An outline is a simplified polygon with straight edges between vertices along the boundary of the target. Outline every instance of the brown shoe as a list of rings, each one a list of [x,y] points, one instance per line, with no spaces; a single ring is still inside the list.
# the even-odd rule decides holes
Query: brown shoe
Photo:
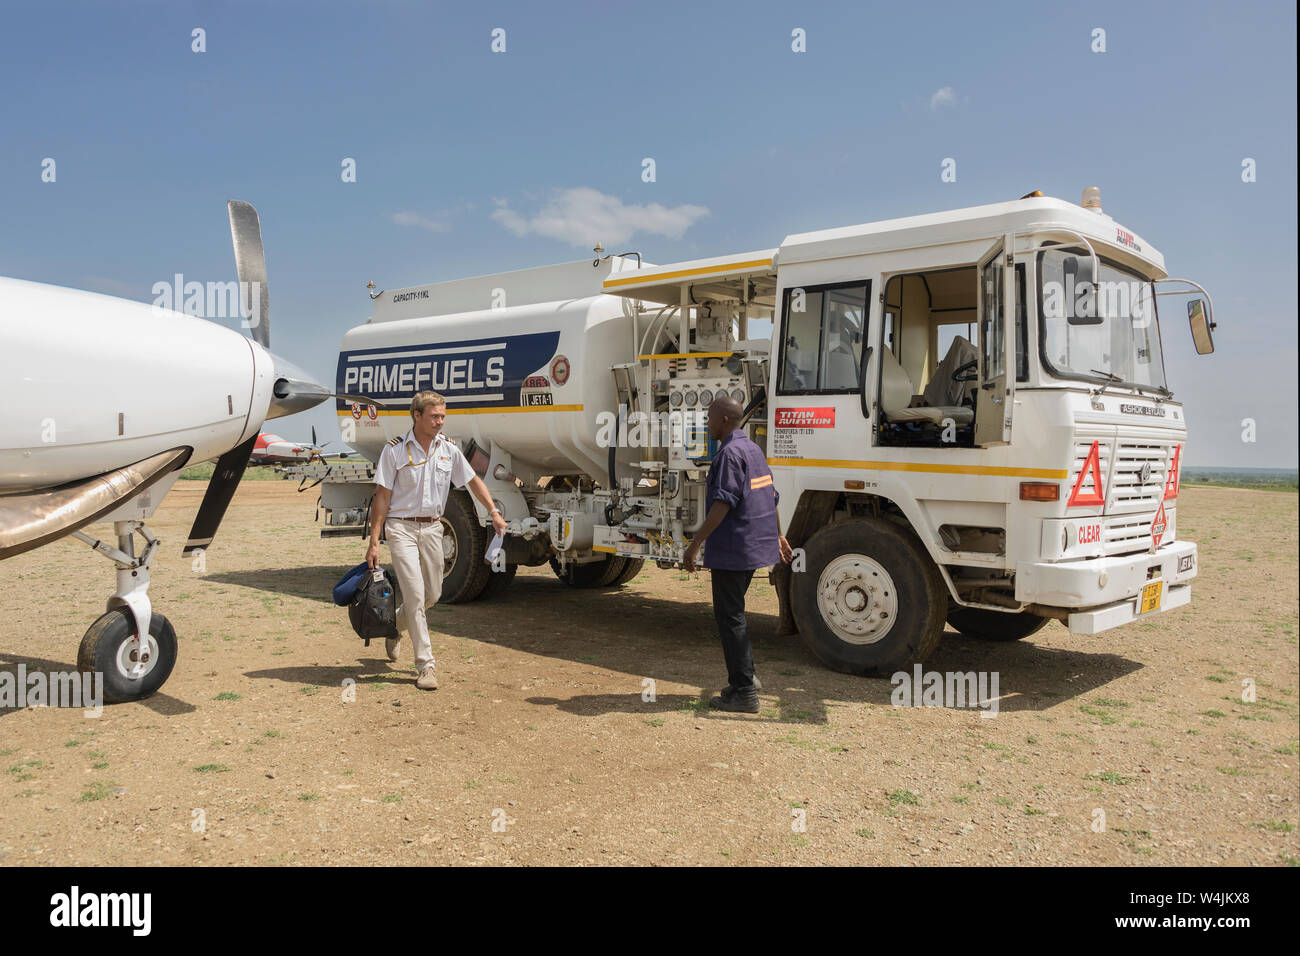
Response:
[[[417,680],[416,685],[419,689],[428,690],[433,690],[438,688],[438,683],[435,669],[435,665],[431,663],[423,667]]]

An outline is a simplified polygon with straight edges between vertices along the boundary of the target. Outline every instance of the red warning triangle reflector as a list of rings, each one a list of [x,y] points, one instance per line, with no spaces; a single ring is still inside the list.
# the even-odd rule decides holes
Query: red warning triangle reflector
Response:
[[[1067,507],[1080,506],[1096,506],[1105,504],[1103,482],[1100,471],[1099,454],[1099,442],[1094,440],[1067,502]],[[1082,491],[1086,477],[1091,474],[1093,481],[1093,486],[1091,491]]]
[[[1175,448],[1174,455],[1169,468],[1169,474],[1166,483],[1164,495],[1164,500],[1176,499],[1178,495],[1179,473],[1179,468],[1181,448],[1181,442]]]

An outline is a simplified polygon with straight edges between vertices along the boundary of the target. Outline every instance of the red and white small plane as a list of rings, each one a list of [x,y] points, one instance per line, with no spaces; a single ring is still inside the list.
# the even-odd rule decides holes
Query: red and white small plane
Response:
[[[315,429],[313,425],[311,443],[292,443],[274,433],[266,432],[259,433],[249,460],[252,465],[309,463],[323,458],[322,451],[330,442],[321,445],[317,443]]]
[[[0,421],[0,560],[71,535],[115,563],[118,581],[105,613],[90,626],[79,647],[78,668],[104,674],[104,698],[109,703],[142,699],[156,692],[168,677],[176,661],[177,641],[172,625],[152,608],[148,595],[150,565],[160,542],[145,526],[186,464],[218,459],[183,552],[187,555],[209,547],[254,449],[263,421],[307,410],[331,396],[331,390],[269,351],[269,294],[259,219],[251,204],[231,200],[228,209],[241,295],[252,338],[216,323],[139,302],[21,280],[0,277],[0,378],[10,399]],[[86,534],[81,528],[111,521],[112,535]],[[135,550],[135,534],[143,539],[143,550]]]

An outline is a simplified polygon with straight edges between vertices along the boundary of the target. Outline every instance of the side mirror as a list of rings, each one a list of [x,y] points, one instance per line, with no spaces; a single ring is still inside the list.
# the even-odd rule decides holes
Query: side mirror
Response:
[[[864,419],[870,419],[868,391],[869,385],[867,374],[867,369],[873,349],[869,347],[863,350],[859,370],[859,388],[860,406]]]
[[[1210,354],[1215,350],[1212,335],[1212,330],[1215,326],[1207,300],[1198,298],[1188,301],[1187,309],[1190,328],[1195,347],[1198,354]]]

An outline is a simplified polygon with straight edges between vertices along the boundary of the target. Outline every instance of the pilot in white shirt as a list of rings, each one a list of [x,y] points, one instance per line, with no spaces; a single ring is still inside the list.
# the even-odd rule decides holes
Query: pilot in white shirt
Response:
[[[383,529],[404,603],[398,609],[398,631],[411,635],[420,689],[435,689],[438,685],[425,611],[440,599],[444,569],[441,520],[452,484],[467,488],[490,511],[495,534],[505,534],[506,524],[483,481],[474,472],[463,452],[441,433],[447,411],[444,397],[434,392],[426,391],[415,394],[410,408],[414,426],[403,438],[394,440],[383,448],[375,473],[376,490],[371,505],[371,536],[366,558],[372,568],[378,564],[379,529]],[[400,637],[386,640],[389,659],[396,661]]]

